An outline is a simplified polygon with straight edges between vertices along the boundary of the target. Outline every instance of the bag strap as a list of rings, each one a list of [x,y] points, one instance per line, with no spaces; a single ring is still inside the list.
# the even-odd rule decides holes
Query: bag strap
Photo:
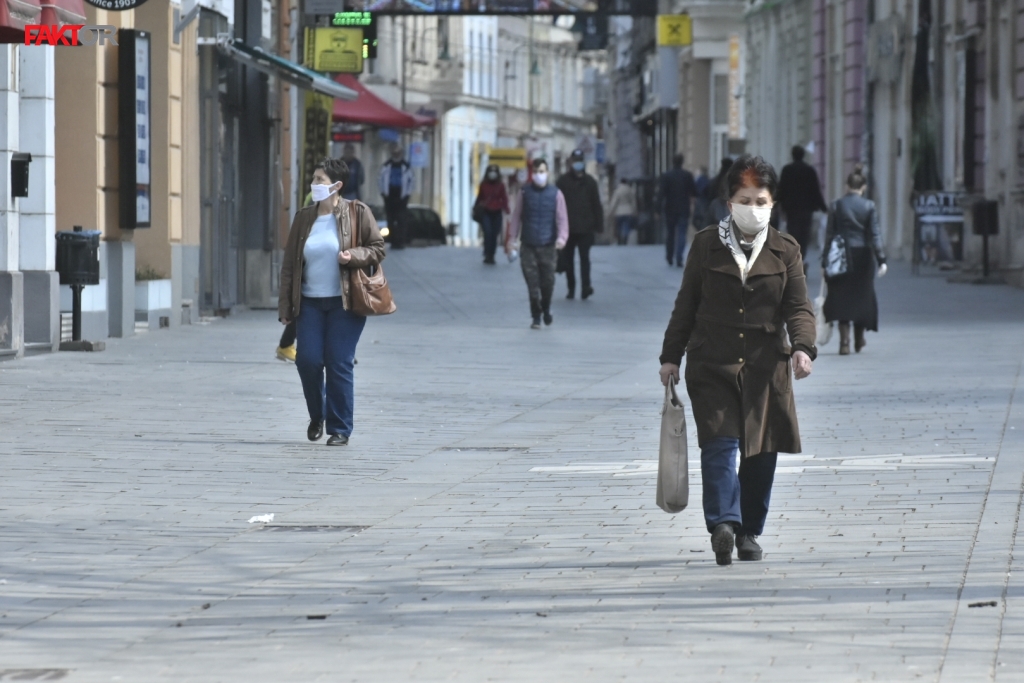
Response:
[[[682,403],[680,401],[676,389],[676,381],[671,377],[665,387],[665,401],[675,407],[681,407]]]

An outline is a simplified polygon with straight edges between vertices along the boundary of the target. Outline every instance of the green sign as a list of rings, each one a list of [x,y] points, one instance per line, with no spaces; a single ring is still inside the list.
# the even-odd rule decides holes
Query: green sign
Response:
[[[340,27],[363,28],[363,59],[376,58],[378,42],[377,37],[377,25],[376,18],[371,12],[355,11],[333,13],[331,21],[332,26]]]

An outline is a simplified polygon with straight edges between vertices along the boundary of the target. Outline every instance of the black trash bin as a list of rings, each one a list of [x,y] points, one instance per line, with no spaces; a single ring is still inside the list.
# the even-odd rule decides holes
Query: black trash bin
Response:
[[[81,226],[75,226],[73,231],[61,231],[56,234],[56,267],[61,285],[70,285],[73,293],[73,310],[72,345],[62,344],[60,348],[70,350],[100,350],[104,347],[101,341],[91,344],[81,340],[81,301],[82,289],[87,285],[98,285],[100,281],[99,247],[101,233],[97,231],[84,231]]]

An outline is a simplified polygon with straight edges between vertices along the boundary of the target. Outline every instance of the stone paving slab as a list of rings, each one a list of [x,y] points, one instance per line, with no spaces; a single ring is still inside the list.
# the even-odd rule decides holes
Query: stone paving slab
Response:
[[[302,397],[294,367],[271,358],[280,327],[269,310],[109,343],[106,353],[41,356],[0,363],[0,448],[6,468],[0,483],[0,680],[140,681],[647,681],[668,678],[707,681],[1015,681],[1024,678],[1024,600],[1015,545],[1024,469],[1024,416],[1018,386],[1024,350],[1024,293],[1007,288],[952,285],[933,274],[913,278],[900,263],[879,284],[882,328],[862,354],[839,359],[835,341],[822,352],[811,379],[795,383],[805,453],[781,456],[762,562],[716,567],[700,513],[700,471],[691,467],[691,509],[670,517],[653,505],[661,389],[656,359],[681,272],[664,266],[657,248],[595,248],[595,297],[585,302],[555,299],[553,327],[531,332],[519,264],[483,268],[475,250],[436,248],[393,253],[386,262],[400,308],[395,316],[369,321],[358,351],[356,432],[346,450],[305,442]],[[273,530],[246,520],[274,512]],[[691,465],[699,462],[691,424]]]

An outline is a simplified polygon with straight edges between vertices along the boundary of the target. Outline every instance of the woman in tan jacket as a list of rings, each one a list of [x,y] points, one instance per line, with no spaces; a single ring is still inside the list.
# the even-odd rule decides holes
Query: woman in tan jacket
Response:
[[[284,325],[296,320],[297,346],[296,364],[302,385],[310,420],[306,435],[311,442],[319,440],[327,428],[329,446],[346,445],[353,428],[355,350],[365,323],[366,317],[351,313],[350,293],[350,270],[379,265],[385,255],[384,242],[371,211],[362,202],[340,199],[340,191],[350,175],[346,165],[341,159],[325,159],[315,170],[311,187],[314,204],[299,210],[295,215],[286,246],[281,271],[279,298],[279,319]],[[353,246],[353,233],[357,236],[359,246]]]
[[[801,448],[791,378],[801,379],[809,375],[816,355],[814,314],[808,299],[800,249],[796,240],[768,225],[778,181],[773,168],[760,157],[745,156],[734,162],[727,176],[730,215],[719,224],[700,231],[694,239],[675,306],[663,341],[661,382],[678,381],[681,357],[687,355],[685,380],[698,433],[701,458],[704,515],[718,565],[730,564],[734,546],[740,560],[762,560],[762,549],[756,541],[765,525],[778,452],[799,453]]]

